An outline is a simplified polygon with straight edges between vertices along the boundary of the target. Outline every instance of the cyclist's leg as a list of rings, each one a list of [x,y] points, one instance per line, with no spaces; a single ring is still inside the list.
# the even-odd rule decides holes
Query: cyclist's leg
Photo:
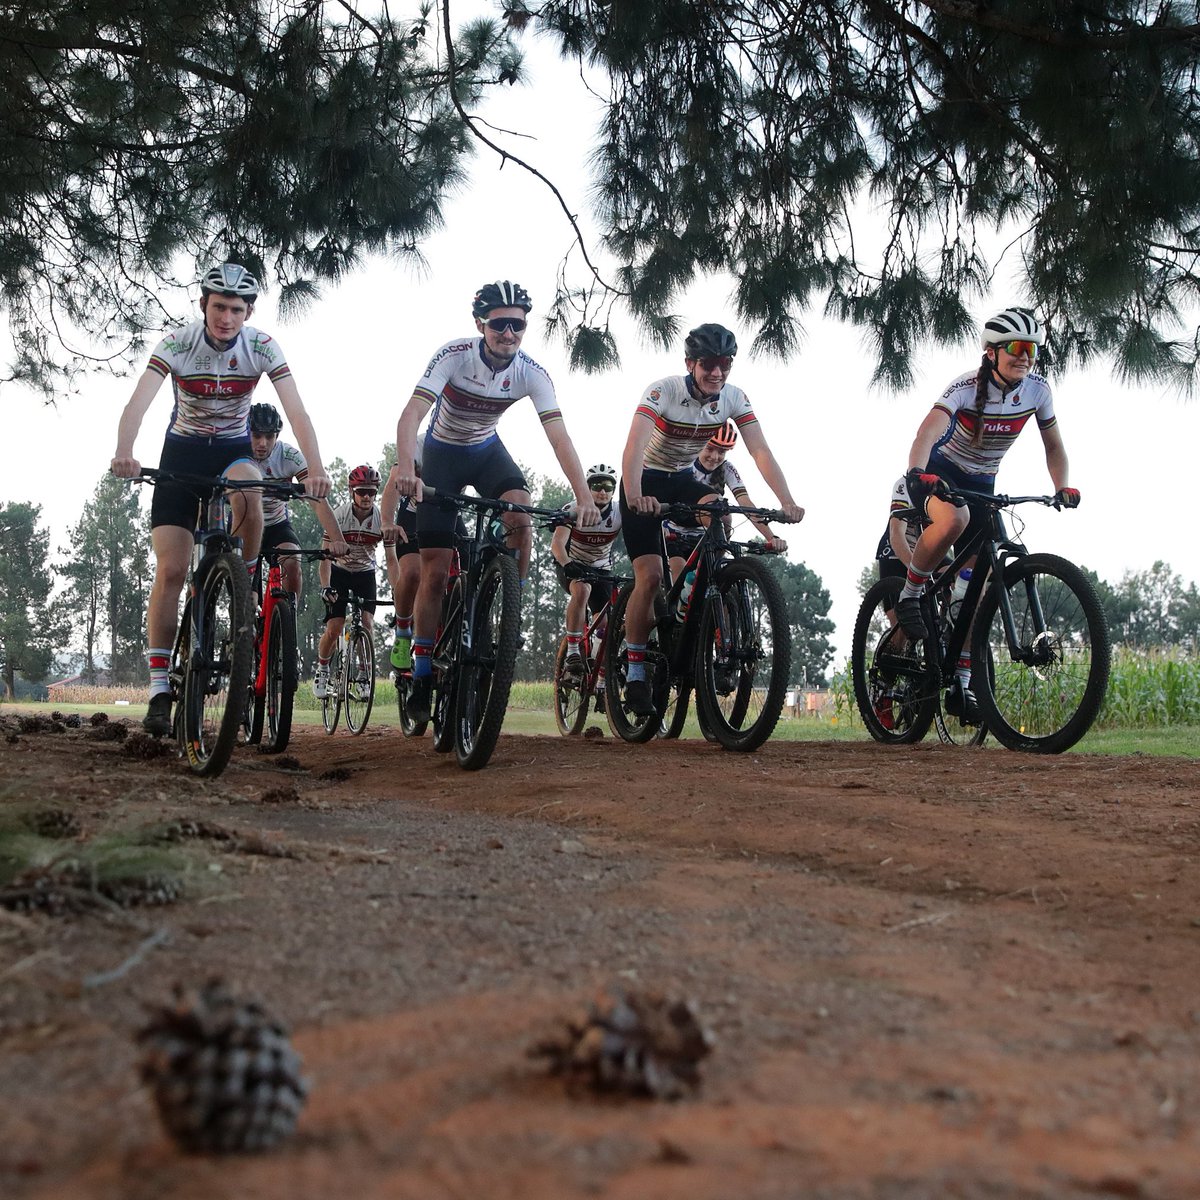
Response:
[[[261,494],[257,491],[240,492],[234,490],[229,497],[232,515],[231,532],[233,536],[241,538],[243,544],[242,555],[247,564],[256,564],[260,551],[263,532],[263,515]],[[238,458],[228,464],[221,473],[231,479],[245,480],[262,479],[262,474],[256,464],[248,458]]]
[[[471,476],[465,481],[474,485],[481,496],[495,497],[519,504],[528,505],[532,502],[527,483],[521,471],[498,437],[490,442],[472,465]],[[528,513],[506,513],[501,516],[508,531],[506,546],[516,552],[519,577],[523,584],[527,578],[533,543],[532,522]]]

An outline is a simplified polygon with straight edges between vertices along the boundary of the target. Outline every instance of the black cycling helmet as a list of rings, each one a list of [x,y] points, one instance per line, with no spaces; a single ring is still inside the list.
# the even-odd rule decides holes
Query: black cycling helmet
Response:
[[[507,280],[484,284],[475,294],[472,304],[472,314],[478,319],[484,319],[492,309],[507,307],[520,307],[527,313],[532,309],[532,302],[526,290],[518,284]]]
[[[256,301],[259,289],[258,280],[244,267],[235,263],[225,263],[212,267],[201,280],[201,291],[203,296],[215,293],[230,297],[243,299],[250,305]]]
[[[735,356],[737,352],[737,343],[734,334],[722,325],[711,323],[705,323],[690,331],[685,341],[685,356],[689,359],[699,359],[705,357]]]
[[[266,403],[256,403],[251,406],[249,417],[250,429],[252,433],[277,434],[282,430],[283,425],[282,418],[278,411],[273,405]]]

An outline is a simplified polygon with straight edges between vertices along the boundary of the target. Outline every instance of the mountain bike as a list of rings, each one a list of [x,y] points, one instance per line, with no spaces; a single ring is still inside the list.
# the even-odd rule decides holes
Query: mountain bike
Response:
[[[268,564],[267,576],[264,582],[261,564],[255,578],[258,612],[246,723],[247,743],[259,746],[262,753],[279,753],[286,749],[290,738],[295,694],[299,683],[295,594],[283,588],[280,560],[285,557],[328,558],[326,550],[290,550],[274,548],[263,551],[262,558]]]
[[[326,694],[321,699],[322,724],[327,734],[333,734],[337,727],[340,714],[344,706],[347,729],[356,736],[364,732],[372,710],[375,691],[375,652],[371,630],[364,624],[362,603],[354,591],[347,594],[347,610],[341,635],[330,665]],[[375,601],[376,607],[386,607],[391,601]]]
[[[725,516],[748,515],[765,522],[787,522],[783,513],[716,500],[697,504],[673,504],[663,507],[663,514],[684,521],[701,516],[711,517],[674,582],[659,589],[646,651],[646,665],[656,712],[652,718],[631,714],[625,698],[629,665],[624,619],[633,585],[623,587],[611,613],[606,669],[609,724],[615,735],[633,743],[649,741],[661,730],[665,717],[670,728],[686,695],[695,689],[699,719],[726,750],[755,750],[771,735],[781,713],[790,671],[791,635],[782,587],[766,565],[753,556],[769,552],[764,544],[731,542],[725,527]]]
[[[197,524],[185,604],[169,666],[175,734],[192,771],[201,776],[217,776],[227,765],[245,716],[253,656],[254,610],[247,568],[241,554],[241,539],[231,535],[228,492],[257,490],[286,499],[303,496],[304,486],[287,481],[237,480],[144,468],[137,478],[151,483],[170,482],[211,492]]]
[[[1094,588],[1079,567],[1060,556],[1030,552],[1006,531],[1002,513],[1026,502],[1061,508],[1054,496],[1005,496],[957,489],[949,495],[987,513],[981,528],[956,548],[955,556],[936,570],[922,596],[922,614],[931,637],[912,642],[895,623],[894,608],[904,583],[898,578],[881,579],[867,591],[857,616],[852,645],[852,670],[857,704],[869,733],[880,743],[905,744],[918,742],[938,718],[953,742],[979,742],[984,728],[1010,749],[1039,753],[1059,753],[1073,746],[1089,729],[1101,707],[1107,689],[1111,652],[1107,621]],[[976,727],[945,719],[943,694],[953,681],[954,668],[969,638],[972,683],[982,719]],[[956,575],[974,559],[973,572],[957,613],[952,610],[950,597]]]
[[[580,733],[586,720],[591,700],[595,696],[595,711],[606,713],[605,678],[605,660],[610,628],[609,615],[622,587],[633,582],[630,578],[614,576],[606,570],[589,569],[574,578],[604,592],[605,598],[601,606],[592,613],[589,598],[589,619],[586,625],[581,649],[585,668],[582,676],[574,675],[565,670],[568,648],[566,636],[561,639],[556,655],[553,678],[556,722],[561,733],[568,736]]]
[[[514,553],[506,548],[504,527],[497,517],[508,512],[547,517],[562,515],[560,510],[542,509],[502,500],[440,492],[425,484],[425,498],[475,516],[473,532],[455,537],[461,571],[449,581],[443,605],[440,626],[432,651],[433,683],[431,714],[434,751],[447,752],[453,747],[460,767],[473,770],[486,766],[495,748],[505,715],[520,641],[520,581]]]

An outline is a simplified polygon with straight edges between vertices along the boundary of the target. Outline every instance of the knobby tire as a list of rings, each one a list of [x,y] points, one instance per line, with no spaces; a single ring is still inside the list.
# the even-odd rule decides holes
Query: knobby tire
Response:
[[[360,735],[366,727],[373,705],[375,682],[375,668],[374,647],[370,632],[363,627],[353,631],[347,647],[344,678],[344,703],[346,726],[353,735]]]
[[[635,585],[631,583],[622,587],[610,611],[606,652],[605,676],[606,680],[606,716],[612,733],[623,740],[635,744],[648,742],[656,736],[661,726],[661,714],[647,717],[639,717],[627,711],[625,702],[628,668],[628,652],[625,629],[626,610]],[[659,647],[657,630],[652,626],[647,642],[646,661],[647,678],[653,681],[655,669],[666,669]]]
[[[285,598],[278,600],[273,609],[268,637],[265,699],[266,719],[265,736],[260,746],[265,753],[279,753],[286,749],[290,739],[295,695],[298,687],[298,665],[294,601],[290,594]]]

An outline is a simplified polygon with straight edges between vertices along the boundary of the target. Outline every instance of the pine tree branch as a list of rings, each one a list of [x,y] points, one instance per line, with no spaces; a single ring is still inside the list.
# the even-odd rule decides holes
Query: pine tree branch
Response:
[[[477,120],[466,112],[459,98],[457,86],[458,75],[450,19],[450,0],[442,0],[441,4],[449,75],[449,92],[452,104],[473,136],[493,150],[504,161],[511,161],[538,179],[552,192],[573,230],[583,259],[597,284],[608,292],[619,295],[628,294],[607,283],[589,256],[584,238],[575,216],[571,211],[558,187],[539,170],[499,145],[479,130]]]

